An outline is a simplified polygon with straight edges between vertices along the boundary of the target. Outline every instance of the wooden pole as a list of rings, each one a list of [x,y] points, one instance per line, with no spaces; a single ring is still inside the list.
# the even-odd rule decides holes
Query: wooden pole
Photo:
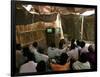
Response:
[[[84,16],[82,16],[82,20],[81,27],[81,41],[83,38],[83,34],[84,22]]]

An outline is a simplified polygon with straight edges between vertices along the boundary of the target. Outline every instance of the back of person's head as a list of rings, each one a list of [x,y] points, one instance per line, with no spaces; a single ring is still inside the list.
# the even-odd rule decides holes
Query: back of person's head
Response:
[[[78,40],[76,42],[78,47],[79,45],[80,47],[80,41]]]
[[[36,42],[35,41],[32,45],[36,48],[38,47],[38,43]]]
[[[61,42],[59,42],[59,49],[63,49],[63,43]]]
[[[16,50],[21,50],[22,48],[21,49],[21,44],[16,44]]]
[[[30,52],[29,51],[27,55],[28,61],[32,61],[36,62],[35,57],[36,56],[32,53]]]
[[[28,56],[28,54],[30,51],[28,47],[24,47],[23,50],[23,54],[24,56]]]
[[[31,60],[35,61],[35,57],[33,53],[32,54],[28,47],[24,47],[23,50],[23,55],[28,58],[28,61],[32,61]]]
[[[37,51],[42,54],[44,54],[44,48],[40,47],[38,47]]]
[[[75,49],[76,45],[74,44],[72,44],[70,48],[71,50],[74,49]]]
[[[68,59],[68,55],[66,53],[62,53],[60,56],[60,64],[62,65],[66,64]]]
[[[74,44],[75,40],[76,39],[72,39],[71,42],[71,44]]]
[[[60,43],[66,44],[64,43],[66,43],[64,39],[60,39]]]
[[[94,45],[89,45],[88,49],[90,53],[91,52],[94,52],[95,50],[93,46]]]
[[[63,39],[62,38],[59,42],[59,49],[63,49],[63,45],[66,44],[65,40]]]
[[[44,61],[40,61],[37,65],[36,69],[38,73],[39,72],[45,72],[46,70],[46,63]]]
[[[87,57],[87,53],[82,53],[79,58],[79,61],[83,63],[87,62],[88,61]]]
[[[56,47],[54,42],[51,42],[50,47]]]
[[[80,44],[81,48],[85,47],[85,42],[83,41],[82,40]]]

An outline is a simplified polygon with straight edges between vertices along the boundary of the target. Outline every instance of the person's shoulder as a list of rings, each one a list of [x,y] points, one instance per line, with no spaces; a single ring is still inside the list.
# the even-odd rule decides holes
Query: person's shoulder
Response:
[[[53,48],[50,47],[48,47],[47,50],[49,51]]]
[[[57,67],[57,69],[60,65],[56,63],[51,63],[52,68],[53,67]]]
[[[83,47],[82,49],[81,47],[81,51],[87,51],[89,49],[87,47]]]
[[[80,60],[79,62],[78,60],[73,63],[75,65],[76,65],[80,64]]]
[[[29,62],[24,65],[24,66],[27,65],[31,65],[34,66],[32,65],[36,66],[37,64],[37,63],[33,61],[29,61]]]
[[[68,51],[67,54],[70,54],[71,52],[72,51]]]
[[[71,62],[69,60],[68,63],[67,61],[65,65],[70,65]]]
[[[37,63],[33,61],[32,60],[32,64],[36,66],[37,66]]]
[[[25,64],[21,65],[21,68],[23,68],[27,65],[29,64],[27,63],[23,63]]]
[[[47,55],[43,54],[41,55],[47,58],[49,58]]]
[[[55,53],[59,51],[59,49],[57,48],[53,48],[52,52],[53,51],[55,51]]]
[[[22,55],[22,51],[20,50],[16,50],[16,55]]]
[[[88,62],[87,60],[86,64],[90,64],[89,60]]]
[[[61,51],[61,49],[57,48],[55,48],[55,51]]]
[[[75,50],[79,50],[81,48],[79,47],[75,47]]]
[[[74,52],[74,50],[71,50],[67,52],[70,53],[70,54]]]
[[[16,50],[16,53],[21,53],[21,50]]]

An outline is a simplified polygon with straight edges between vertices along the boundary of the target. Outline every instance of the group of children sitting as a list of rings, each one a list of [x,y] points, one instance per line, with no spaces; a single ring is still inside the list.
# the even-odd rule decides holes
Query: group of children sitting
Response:
[[[47,49],[45,49],[41,47],[40,48],[37,42],[35,42],[31,45],[29,45],[27,46],[22,48],[20,44],[17,44],[16,47],[16,73],[33,73],[37,72],[38,73],[43,72],[64,71],[76,70],[80,70],[95,69],[96,67],[96,56],[95,47],[94,45],[90,45],[87,47],[86,48],[86,43],[83,41],[77,40],[75,44],[75,40],[72,40],[70,46],[66,45],[66,43],[64,39],[61,39],[59,43],[59,47],[57,48],[53,42],[49,45]]]

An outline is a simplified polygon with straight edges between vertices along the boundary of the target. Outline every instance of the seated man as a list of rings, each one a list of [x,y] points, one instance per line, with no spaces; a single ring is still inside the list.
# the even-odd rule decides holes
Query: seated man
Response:
[[[90,64],[87,58],[87,54],[86,53],[82,53],[80,56],[79,60],[78,60],[75,62],[74,62],[72,66],[73,70],[77,70],[90,69],[90,67],[91,69]]]
[[[79,56],[78,47],[77,49],[75,44],[72,44],[71,46],[71,50],[67,52],[68,55],[72,61],[74,61],[78,60]]]
[[[88,61],[89,61],[91,65],[91,69],[95,69],[97,65],[96,61],[96,57],[95,46],[94,45],[90,45],[88,48],[89,51],[88,56]]]
[[[24,57],[22,51],[21,45],[19,44],[17,44],[16,47],[16,71],[19,72],[19,67],[28,59]]]
[[[34,46],[30,46],[32,47],[29,47],[31,52],[35,55],[36,62],[39,62],[43,60],[43,61],[47,62],[49,57],[42,52],[44,52],[43,49],[39,48],[38,49],[34,48]],[[32,44],[34,45],[34,43]]]
[[[21,66],[20,69],[19,73],[30,73],[37,72],[36,69],[37,63],[35,62],[34,55],[30,52],[29,51],[27,48],[28,51],[24,52],[27,53],[26,55],[28,59],[26,63]]]
[[[60,57],[59,63],[50,63],[51,69],[54,71],[65,71],[70,70],[70,62],[66,61],[68,60],[68,55],[66,53],[62,53]]]
[[[55,43],[51,43],[51,44],[48,48],[47,53],[50,59],[51,58],[56,58],[54,57],[59,56],[59,50],[60,49],[56,48]]]
[[[61,39],[59,43],[59,45],[58,52],[57,50],[59,57],[62,53],[66,53],[67,49],[67,47],[66,43],[64,39]]]
[[[33,44],[29,46],[30,51],[31,51],[33,54],[35,50],[36,52],[38,48],[38,44],[39,43],[35,42]]]
[[[40,61],[37,65],[36,69],[38,73],[39,72],[46,72],[46,63],[44,61]]]
[[[89,52],[87,47],[85,45],[87,44],[83,41],[82,40],[80,44],[81,49],[80,52],[80,56],[82,53],[86,53]]]

